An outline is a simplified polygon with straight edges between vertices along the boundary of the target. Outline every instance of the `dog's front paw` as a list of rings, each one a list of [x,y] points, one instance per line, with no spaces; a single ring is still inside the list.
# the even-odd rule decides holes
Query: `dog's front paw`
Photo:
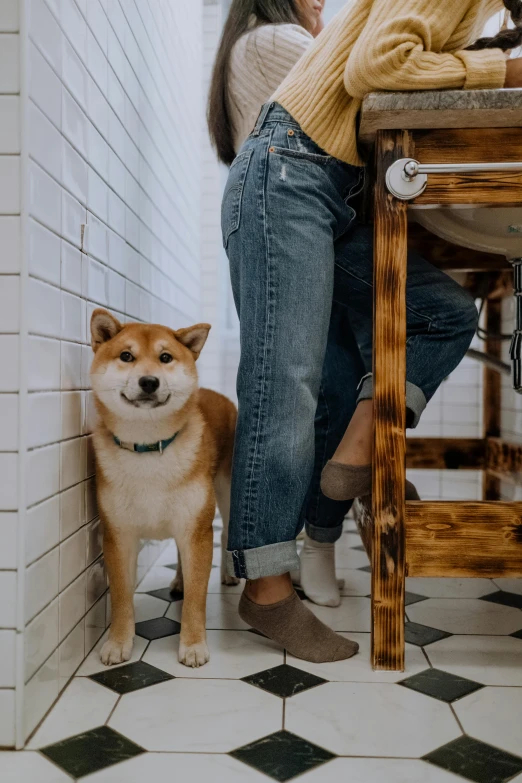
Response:
[[[129,660],[132,654],[133,642],[133,637],[132,637],[122,642],[110,639],[105,642],[101,650],[100,657],[103,664],[108,666],[122,663]]]
[[[199,643],[187,646],[182,642],[180,643],[178,659],[183,664],[189,667],[196,668],[203,665],[209,661],[210,655],[207,643],[204,641]]]
[[[223,585],[230,586],[234,586],[239,584],[240,583],[240,579],[234,576],[230,576],[226,573],[221,575],[221,582]]]

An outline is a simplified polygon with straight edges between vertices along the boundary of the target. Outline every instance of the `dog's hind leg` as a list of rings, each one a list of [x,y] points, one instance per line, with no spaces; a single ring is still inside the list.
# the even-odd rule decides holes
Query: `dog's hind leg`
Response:
[[[231,480],[228,472],[220,471],[217,475],[214,484],[217,503],[221,516],[223,524],[221,538],[221,580],[222,584],[230,586],[237,585],[240,581],[237,577],[228,575],[226,569],[226,554],[228,538],[228,529],[230,513]]]
[[[123,535],[105,525],[103,549],[108,572],[112,613],[112,617],[108,640],[104,644],[101,651],[101,661],[106,665],[118,664],[128,660],[131,656],[135,629],[133,602],[136,578],[136,568],[138,543],[135,537],[127,533]]]
[[[178,546],[178,554],[176,574],[174,578],[170,584],[169,588],[172,593],[184,593],[184,583],[182,565],[181,551]]]

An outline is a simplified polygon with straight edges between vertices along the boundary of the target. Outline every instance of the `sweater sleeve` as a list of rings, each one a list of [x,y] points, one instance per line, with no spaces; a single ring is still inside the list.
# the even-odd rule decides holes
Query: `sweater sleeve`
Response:
[[[506,73],[506,55],[499,49],[472,51],[465,50],[448,53],[437,51],[449,37],[446,31],[454,31],[478,0],[441,0],[429,3],[424,0],[396,0],[393,6],[393,18],[390,18],[390,6],[388,0],[374,0],[368,22],[351,52],[345,67],[344,82],[347,92],[353,97],[362,99],[369,92],[381,90],[397,91],[449,89],[495,89],[503,87]]]
[[[257,57],[260,65],[260,73],[262,73],[270,92],[275,91],[304,53],[308,50],[315,38],[300,25],[288,24],[282,25],[264,25],[256,29],[248,45],[253,47],[252,54]]]

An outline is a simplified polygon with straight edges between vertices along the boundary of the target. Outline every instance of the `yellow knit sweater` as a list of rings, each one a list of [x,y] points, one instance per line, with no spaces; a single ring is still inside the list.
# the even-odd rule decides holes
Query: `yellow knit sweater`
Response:
[[[466,47],[480,36],[487,19],[504,7],[502,0],[381,0],[356,0],[339,13],[292,70],[273,96],[300,124],[304,131],[328,153],[355,166],[363,163],[357,149],[356,120],[364,96],[373,91],[400,91],[450,89],[495,89],[504,86],[507,56],[499,49],[464,51]]]

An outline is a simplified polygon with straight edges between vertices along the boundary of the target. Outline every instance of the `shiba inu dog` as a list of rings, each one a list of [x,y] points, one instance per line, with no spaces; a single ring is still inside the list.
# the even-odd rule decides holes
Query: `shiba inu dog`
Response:
[[[108,639],[101,651],[102,663],[112,665],[130,659],[135,631],[133,600],[139,539],[144,538],[158,539],[175,538],[179,554],[178,571],[170,589],[184,591],[179,652],[179,660],[187,666],[198,667],[209,660],[205,629],[206,596],[213,554],[212,524],[217,501],[223,520],[223,538],[227,531],[230,502],[230,477],[236,417],[235,405],[225,397],[209,390],[199,389],[195,363],[207,339],[210,325],[200,324],[175,331],[159,325],[122,324],[106,310],[96,309],[91,317],[91,334],[94,357],[91,370],[91,379],[98,416],[94,436],[98,505],[104,528],[104,555],[108,570],[112,607],[112,621]],[[239,580],[226,576],[222,565],[223,583],[234,584]]]

